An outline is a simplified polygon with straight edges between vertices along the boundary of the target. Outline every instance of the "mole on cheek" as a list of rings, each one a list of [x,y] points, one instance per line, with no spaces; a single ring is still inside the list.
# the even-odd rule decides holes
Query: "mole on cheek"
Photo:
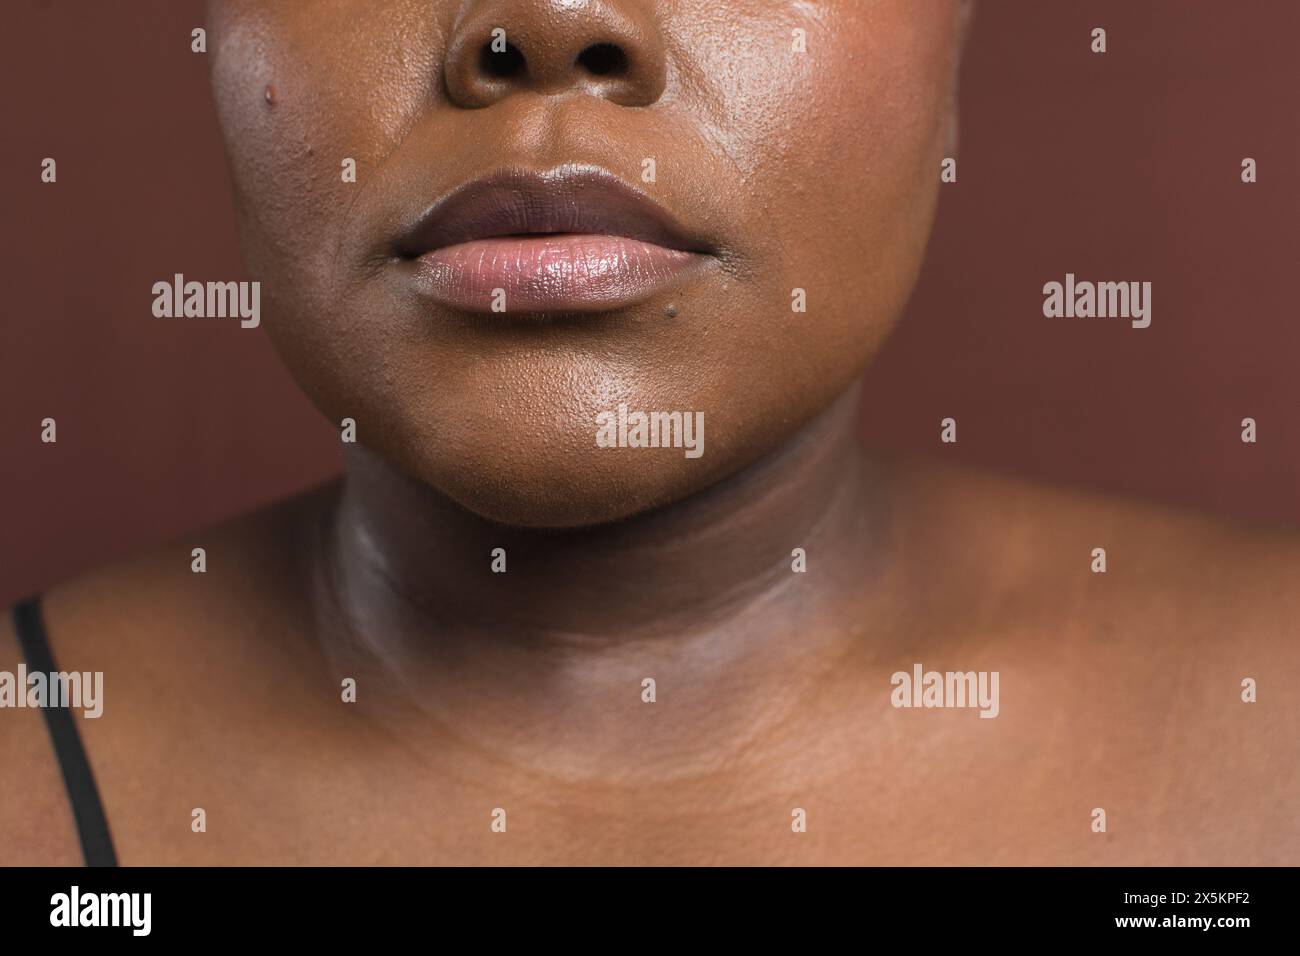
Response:
[[[276,105],[277,101],[277,93],[276,89],[273,85],[269,84],[265,87],[264,94],[264,99],[266,104],[272,107]]]

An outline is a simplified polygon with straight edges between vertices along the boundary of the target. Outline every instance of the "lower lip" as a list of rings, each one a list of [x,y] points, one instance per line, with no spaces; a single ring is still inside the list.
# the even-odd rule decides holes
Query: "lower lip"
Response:
[[[469,311],[488,313],[586,311],[608,310],[639,303],[703,265],[706,256],[619,236],[568,234],[496,238],[472,241],[430,251],[417,258],[417,284],[423,293],[445,305]]]

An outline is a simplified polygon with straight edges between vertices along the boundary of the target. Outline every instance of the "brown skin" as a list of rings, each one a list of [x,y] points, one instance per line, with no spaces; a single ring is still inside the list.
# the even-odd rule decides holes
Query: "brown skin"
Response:
[[[874,460],[854,446],[855,382],[898,317],[918,269],[936,198],[938,159],[951,149],[953,88],[965,7],[907,1],[590,3],[583,18],[565,19],[543,1],[475,4],[340,0],[323,5],[235,2],[212,9],[215,89],[234,169],[245,253],[268,298],[266,325],[291,370],[328,417],[359,422],[344,481],[50,591],[45,616],[62,667],[106,672],[106,717],[80,721],[123,863],[1296,863],[1300,660],[1292,637],[1300,611],[1300,539],[928,464]],[[618,315],[496,323],[414,307],[381,254],[400,210],[497,166],[595,162],[635,182],[644,155],[658,157],[657,198],[716,244],[716,262],[681,287]],[[25,787],[0,789],[0,842],[8,862],[79,862],[75,836],[39,714],[15,710],[0,721],[0,746]],[[594,414],[622,401],[635,408],[705,410],[706,455],[594,447]],[[890,707],[891,673],[925,667],[1001,672],[1001,716]],[[527,80],[505,85],[476,73],[471,53],[498,22],[534,66]],[[611,38],[628,48],[631,71],[610,81],[572,69],[573,52]],[[190,573],[189,548],[208,548],[209,573]],[[1107,547],[1111,571],[1090,574],[1090,550]],[[1239,701],[1243,676],[1260,680],[1260,703]],[[341,157],[357,158],[358,184],[339,182]],[[808,289],[809,313],[790,313],[791,288]],[[788,53],[792,28],[808,30],[808,53]],[[339,702],[342,677],[358,678],[358,702]],[[208,833],[190,833],[190,808],[207,809]],[[1109,833],[1089,832],[1091,809],[1108,811]],[[792,808],[808,810],[808,833],[790,832]],[[508,574],[490,573],[494,547],[507,549]],[[17,666],[16,646],[4,635],[0,668]],[[794,547],[807,549],[808,573],[790,573]],[[495,807],[508,810],[508,833],[490,832]],[[641,702],[642,678],[656,678],[658,702]]]

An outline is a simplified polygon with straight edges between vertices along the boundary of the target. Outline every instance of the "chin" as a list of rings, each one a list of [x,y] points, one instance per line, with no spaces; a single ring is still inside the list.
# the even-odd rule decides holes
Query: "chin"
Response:
[[[451,370],[435,377],[441,386],[418,395],[403,383],[381,395],[352,393],[353,402],[324,402],[332,410],[347,404],[358,409],[358,440],[378,457],[483,519],[509,526],[535,528],[572,528],[611,523],[670,504],[712,485],[746,444],[734,442],[736,431],[726,429],[711,415],[688,406],[715,406],[711,396],[697,395],[676,403],[658,398],[664,391],[605,385],[571,376],[545,378],[548,388],[527,388],[494,365],[490,384],[471,374]],[[524,385],[543,380],[533,375]]]
[[[513,455],[501,453],[441,460],[423,469],[424,482],[475,515],[492,522],[513,527],[544,529],[569,529],[611,524],[685,499],[713,482],[715,477],[709,465],[685,458],[674,449],[593,448],[557,454],[555,449],[517,449]]]

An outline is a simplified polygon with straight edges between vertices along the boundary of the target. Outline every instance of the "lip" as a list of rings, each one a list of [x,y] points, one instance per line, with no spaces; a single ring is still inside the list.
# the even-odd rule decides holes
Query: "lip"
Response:
[[[472,312],[493,313],[582,312],[611,310],[641,302],[703,267],[712,257],[712,250],[651,197],[599,168],[567,166],[544,172],[506,170],[466,183],[434,203],[397,244],[399,257],[415,261],[414,280],[418,292],[444,305]]]

